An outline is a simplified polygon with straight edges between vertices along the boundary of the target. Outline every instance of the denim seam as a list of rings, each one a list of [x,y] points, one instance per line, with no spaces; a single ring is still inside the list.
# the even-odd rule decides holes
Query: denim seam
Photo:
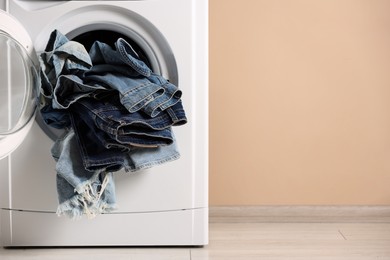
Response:
[[[168,108],[167,110],[166,108],[167,113],[169,114],[173,121],[175,123],[179,121],[175,113],[172,108]]]
[[[136,140],[138,141],[137,143],[129,141],[125,141],[125,142],[119,140],[120,138],[121,137],[117,135],[115,138],[116,141],[122,144],[128,143],[133,146],[138,147],[154,147],[165,146],[173,143],[173,138],[157,136],[153,135],[148,135],[162,140],[159,141],[152,141],[144,142],[141,140]],[[131,133],[128,135],[135,135],[139,136],[140,134]],[[163,140],[166,140],[164,143]]]
[[[137,103],[122,99],[122,104],[127,108],[130,113],[133,113],[138,111],[143,108],[150,103],[153,99],[150,99],[151,96],[152,98],[154,93],[150,93],[142,99],[140,99]],[[127,95],[123,97],[125,98],[129,97]],[[146,99],[146,103],[145,101]],[[149,99],[151,100],[148,100]]]
[[[141,67],[136,64],[128,58],[128,53],[124,50],[124,46],[122,44],[120,47],[119,45],[117,49],[121,55],[120,57],[124,59],[126,64],[130,65],[130,68],[131,67],[135,70],[141,74],[145,76],[150,76],[151,72],[150,69],[146,69]],[[133,66],[135,67],[131,66],[131,65],[135,65]],[[131,64],[128,64],[129,63]]]
[[[138,92],[140,89],[148,87],[149,86],[154,84],[152,82],[148,82],[146,83],[140,84],[136,87],[130,89],[123,93],[121,94],[124,95],[133,94],[133,92]]]
[[[160,165],[180,158],[180,153],[176,153],[170,156],[165,157],[161,159],[153,161],[150,161],[146,163],[142,163],[142,164],[136,166],[133,164],[123,168],[127,172],[132,172],[144,169],[147,169],[156,165]]]
[[[178,119],[176,115],[171,116],[171,113],[175,114],[174,113],[174,112],[169,113],[172,109],[166,109],[169,114],[169,118],[167,115],[161,115],[162,118],[158,117],[159,118],[152,118],[148,119],[148,122],[153,123],[151,124],[161,125],[161,127],[154,127],[147,123],[147,124],[143,121],[133,121],[130,123],[122,121],[120,122],[114,121],[115,123],[119,123],[120,125],[115,129],[118,129],[118,127],[129,126],[133,124],[142,123],[140,124],[146,125],[149,127],[154,130],[162,130],[167,128],[172,125],[172,121],[167,119],[172,118]],[[114,110],[118,110],[113,106],[111,106],[111,109],[107,108],[98,110],[94,109],[91,110],[89,107],[82,103],[78,103],[90,111],[97,117],[104,122],[109,123],[107,124],[112,125],[113,120],[111,120],[107,117],[101,114],[104,112],[108,112]],[[164,125],[166,124],[160,122],[166,122],[167,124],[169,120],[170,121],[168,125]],[[109,128],[113,129],[112,127]],[[116,131],[118,130],[113,130]]]

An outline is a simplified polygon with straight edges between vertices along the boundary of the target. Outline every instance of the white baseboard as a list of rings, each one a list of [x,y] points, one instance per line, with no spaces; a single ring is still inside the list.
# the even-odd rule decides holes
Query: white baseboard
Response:
[[[237,222],[243,223],[268,222],[321,222],[361,222],[390,223],[390,206],[210,206],[210,223],[224,223],[228,222],[232,223]]]

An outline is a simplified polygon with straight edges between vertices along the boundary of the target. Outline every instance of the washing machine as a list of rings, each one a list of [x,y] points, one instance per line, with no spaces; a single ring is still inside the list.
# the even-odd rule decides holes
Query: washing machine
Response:
[[[208,244],[208,0],[151,0],[103,1],[49,1],[27,0],[2,0],[0,4],[1,11],[0,16],[0,75],[1,79],[0,96],[0,203],[1,246],[5,247],[64,246],[169,246],[181,245],[196,246]],[[151,69],[179,87],[183,93],[182,99],[188,123],[173,129],[181,157],[177,160],[132,174],[120,171],[114,174],[118,209],[110,213],[98,215],[95,219],[84,218],[73,220],[56,214],[58,203],[57,195],[55,162],[51,156],[50,149],[61,132],[44,124],[37,108],[37,96],[39,92],[39,71],[38,56],[44,50],[52,30],[57,30],[71,39],[86,44],[95,40],[121,37],[126,39],[144,57]]]

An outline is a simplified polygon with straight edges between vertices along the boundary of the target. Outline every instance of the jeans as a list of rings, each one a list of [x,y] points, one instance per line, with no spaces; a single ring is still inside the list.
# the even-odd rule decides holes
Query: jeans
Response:
[[[172,126],[179,126],[187,122],[181,99],[182,91],[162,77],[153,73],[139,58],[130,45],[124,39],[118,39],[113,50],[109,45],[96,41],[88,54],[83,45],[69,40],[58,31],[54,31],[51,35],[45,51],[40,56],[42,82],[41,95],[41,112],[45,123],[57,128],[69,128],[62,137],[57,139],[52,148],[52,156],[56,160],[57,188],[59,201],[58,214],[76,218],[84,214],[90,217],[115,210],[115,187],[111,173],[123,169],[130,172],[148,168],[178,159],[180,156],[172,130]]]
[[[171,135],[173,139],[171,144],[163,146],[149,147],[139,147],[118,143],[114,140],[103,136],[105,132],[99,130],[95,125],[85,121],[76,113],[71,113],[71,119],[78,143],[84,168],[89,171],[107,171],[114,172],[123,169],[126,171],[131,172],[144,169],[178,159],[180,155],[175,142],[173,135]]]
[[[140,110],[153,118],[166,109],[178,103],[180,100],[182,93],[176,86],[170,83],[161,76],[155,74],[140,60],[139,60],[129,44],[123,39],[118,39],[115,45],[117,50],[113,50],[109,45],[100,42],[96,42],[91,46],[90,54],[94,67],[85,74],[85,81],[94,85],[99,85],[116,90],[119,92],[122,105],[131,113],[136,112]]]
[[[41,111],[43,119],[47,124],[57,128],[63,128],[71,125],[66,110],[73,103],[83,97],[89,96],[98,89],[105,89],[101,86],[83,84],[84,73],[92,68],[92,60],[82,44],[69,40],[63,35],[59,31],[55,30],[51,34],[44,52],[40,55],[39,59],[41,68],[40,72],[41,78]]]
[[[120,39],[115,43],[117,50],[113,50],[109,45],[99,42],[94,43],[88,54],[82,45],[74,41],[70,41],[58,31],[54,31],[51,35],[44,53],[40,57],[42,82],[42,95],[46,98],[43,106],[47,106],[42,112],[45,122],[51,123],[61,121],[55,119],[60,117],[61,109],[67,109],[81,98],[94,96],[96,92],[107,90],[117,90],[122,104],[131,113],[141,111],[152,117],[156,116],[172,106],[181,107],[182,105],[180,101],[182,93],[179,89],[161,76],[154,74],[141,60],[137,59],[137,55],[125,40]],[[59,128],[69,125],[69,120],[62,124],[53,124],[54,127]]]
[[[141,112],[129,113],[121,104],[117,95],[111,95],[101,100],[97,100],[92,98],[84,98],[72,106],[72,111],[80,116],[87,123],[96,127],[118,142],[142,147],[152,147],[171,144],[173,140],[171,132],[171,126],[183,125],[187,122],[183,108],[178,104],[172,107],[153,118],[152,118]]]
[[[113,180],[112,173],[101,171],[89,171],[85,169],[80,155],[79,146],[76,139],[75,132],[71,129],[56,141],[51,150],[52,156],[56,160],[57,182],[57,188],[59,203],[57,211],[57,215],[66,215],[72,218],[78,218],[85,214],[91,218],[98,214],[110,212],[116,208],[115,187]]]

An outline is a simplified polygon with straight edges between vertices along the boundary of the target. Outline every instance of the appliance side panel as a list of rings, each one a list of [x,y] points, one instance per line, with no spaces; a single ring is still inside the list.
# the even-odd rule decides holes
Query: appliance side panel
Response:
[[[193,32],[193,49],[192,53],[193,67],[193,78],[196,82],[197,88],[196,87],[193,93],[194,95],[193,99],[196,105],[195,113],[194,117],[196,126],[196,136],[193,144],[194,148],[195,177],[194,186],[194,207],[208,207],[208,166],[209,148],[208,131],[209,127],[208,123],[209,111],[209,101],[208,88],[209,80],[208,73],[209,69],[208,52],[208,0],[192,0],[193,10],[192,28]]]
[[[192,245],[207,245],[209,242],[209,212],[208,208],[204,208],[202,209],[194,210],[193,213],[193,226],[192,230],[193,238]]]

